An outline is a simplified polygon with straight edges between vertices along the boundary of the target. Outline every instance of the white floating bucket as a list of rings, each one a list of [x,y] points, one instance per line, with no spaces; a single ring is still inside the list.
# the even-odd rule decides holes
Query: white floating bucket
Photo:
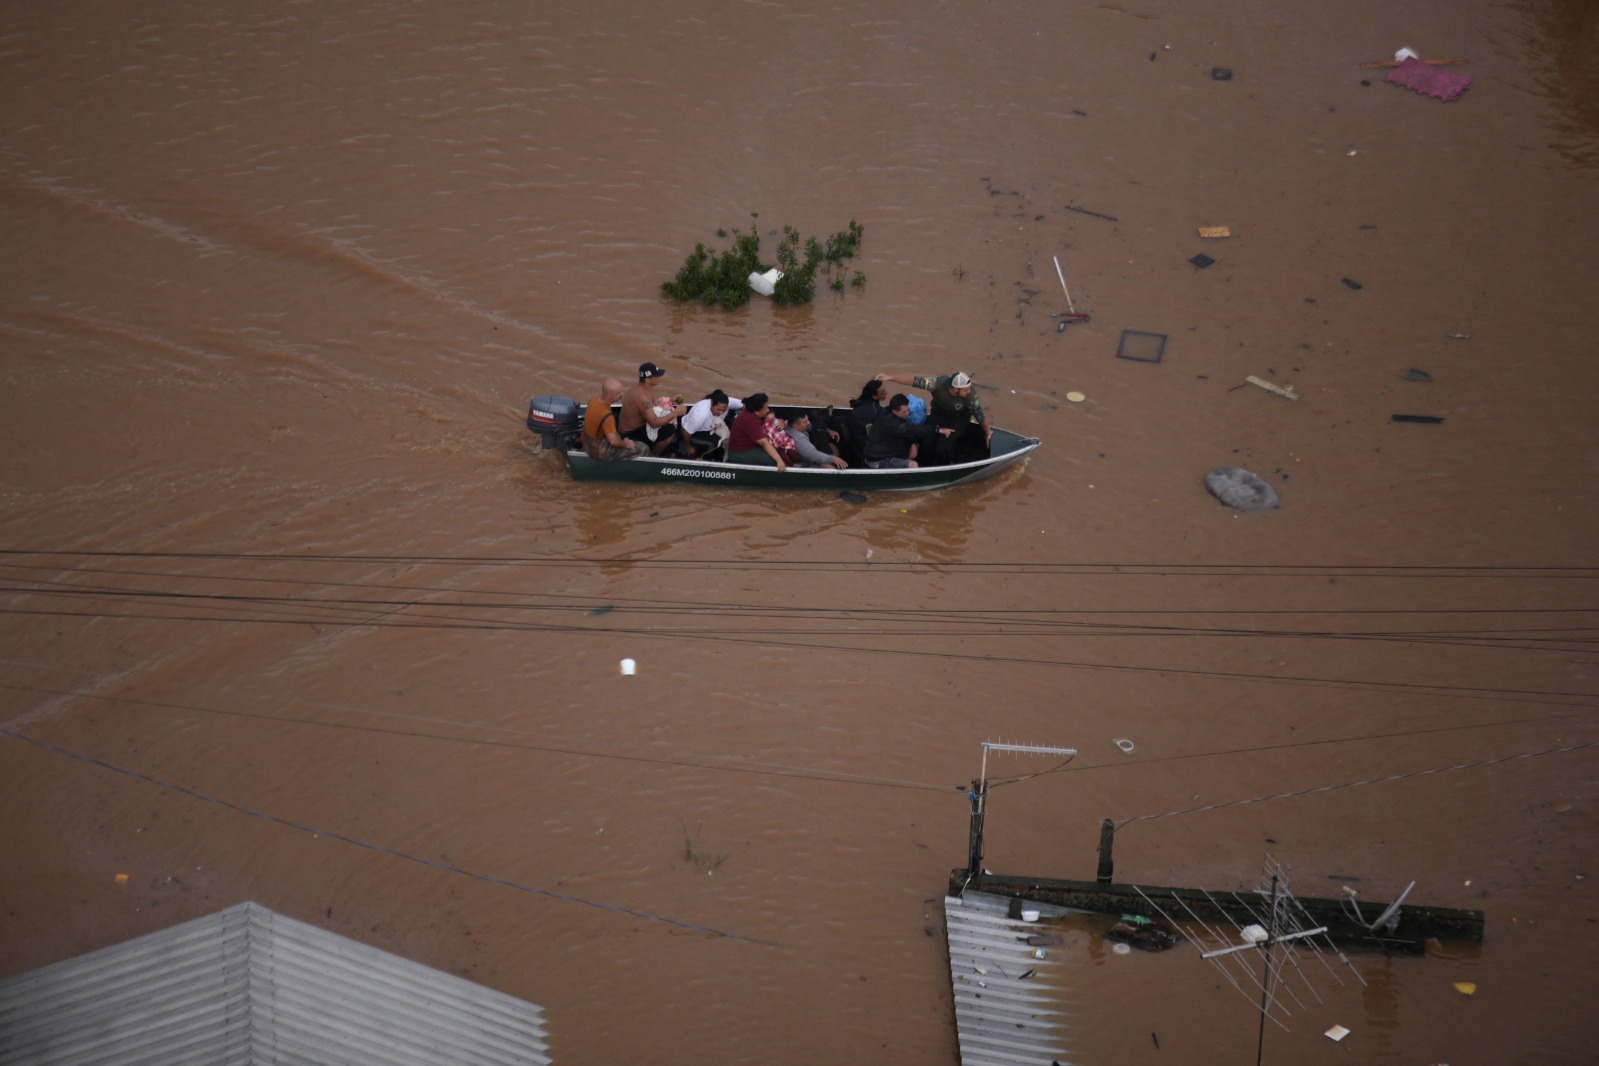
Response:
[[[621,659],[620,668],[621,674],[625,676],[633,676],[636,672],[636,665],[635,660],[629,658]]]
[[[774,295],[776,282],[782,277],[782,273],[775,267],[763,273],[752,272],[749,276],[748,282],[752,290],[762,295],[769,296]]]

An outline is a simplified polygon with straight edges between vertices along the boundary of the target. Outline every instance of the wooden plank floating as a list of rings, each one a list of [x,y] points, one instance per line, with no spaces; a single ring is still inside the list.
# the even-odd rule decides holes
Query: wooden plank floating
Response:
[[[1280,386],[1254,375],[1249,375],[1245,377],[1246,382],[1257,387],[1289,400],[1296,401],[1300,399],[1300,395],[1290,386]]]
[[[950,895],[973,890],[1007,897],[1108,914],[1135,914],[1157,919],[1161,917],[1150,901],[1176,920],[1226,921],[1240,926],[1253,923],[1265,903],[1252,891],[1208,892],[1199,889],[1021,877],[981,873],[969,879],[967,869],[955,869],[950,876]],[[1331,941],[1343,948],[1421,954],[1428,939],[1482,941],[1484,918],[1483,911],[1401,904],[1392,930],[1374,931],[1355,919],[1353,900],[1296,896],[1316,924],[1325,924]],[[1358,898],[1359,914],[1368,922],[1375,922],[1390,904]]]

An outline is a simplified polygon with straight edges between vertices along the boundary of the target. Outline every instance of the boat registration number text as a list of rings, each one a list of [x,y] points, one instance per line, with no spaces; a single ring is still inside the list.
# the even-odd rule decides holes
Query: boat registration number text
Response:
[[[732,480],[736,477],[735,473],[730,471],[707,469],[673,468],[668,467],[662,471],[665,476],[693,477]]]

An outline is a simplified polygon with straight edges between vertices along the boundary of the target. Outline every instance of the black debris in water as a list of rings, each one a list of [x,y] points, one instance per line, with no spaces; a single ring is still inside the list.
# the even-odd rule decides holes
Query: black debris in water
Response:
[[[845,491],[840,493],[840,499],[853,504],[858,504],[866,502],[867,498],[865,495],[851,491]]]
[[[1164,347],[1167,339],[1166,335],[1132,330],[1124,330],[1119,341],[1116,358],[1153,363],[1160,363],[1163,357]]]

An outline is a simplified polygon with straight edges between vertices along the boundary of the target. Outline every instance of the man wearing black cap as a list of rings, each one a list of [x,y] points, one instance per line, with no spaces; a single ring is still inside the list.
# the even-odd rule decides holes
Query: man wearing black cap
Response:
[[[652,454],[659,456],[676,447],[680,430],[677,419],[688,413],[689,407],[681,404],[674,405],[668,415],[657,415],[653,396],[654,382],[665,375],[665,370],[652,362],[646,362],[639,367],[637,384],[627,391],[622,402],[618,419],[618,429],[622,437],[642,442],[651,448]],[[657,431],[653,438],[650,433],[651,428]]]
[[[977,396],[970,376],[963,371],[935,378],[919,375],[877,375],[879,380],[906,385],[928,391],[931,397],[928,421],[934,435],[932,450],[938,463],[962,462],[988,457],[992,428]]]

